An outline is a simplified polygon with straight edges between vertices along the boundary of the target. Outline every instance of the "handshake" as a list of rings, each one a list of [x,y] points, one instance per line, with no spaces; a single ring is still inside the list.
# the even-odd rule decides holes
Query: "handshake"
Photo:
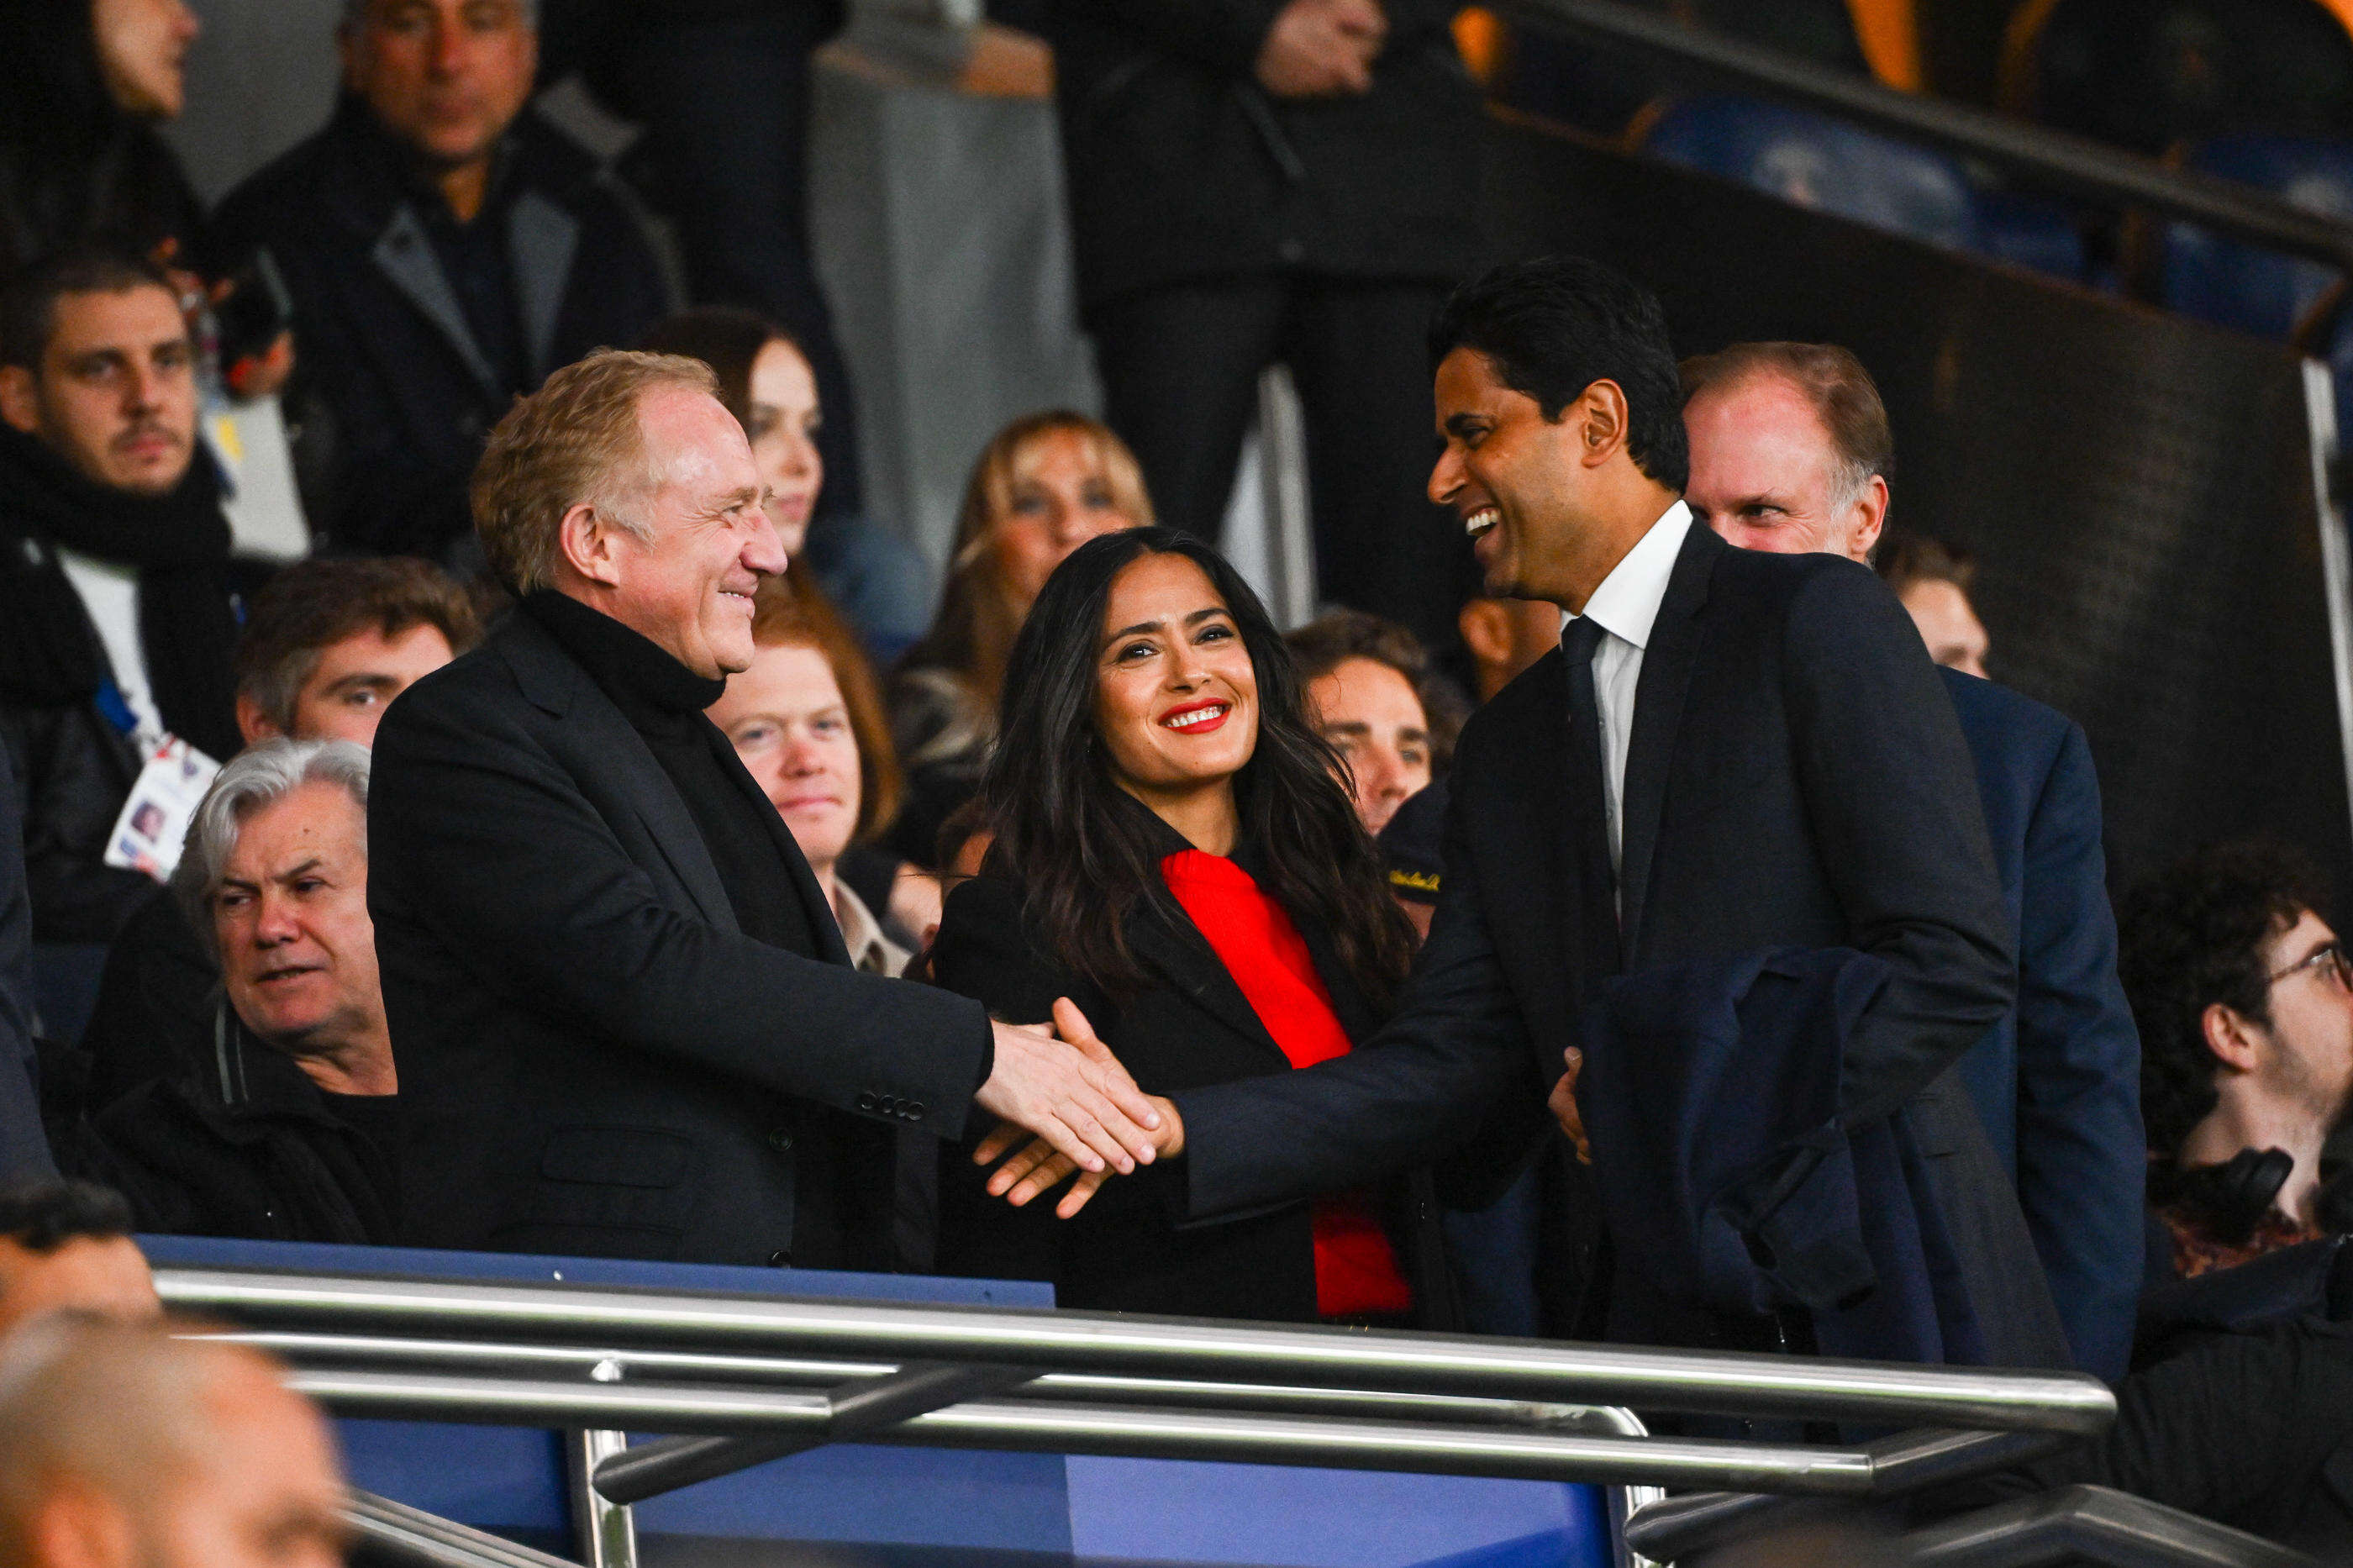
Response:
[[[987,1191],[1019,1207],[1077,1175],[1055,1211],[1065,1220],[1076,1215],[1108,1177],[1183,1152],[1182,1121],[1170,1100],[1145,1094],[1070,1000],[1055,1002],[1052,1026],[993,1024],[995,1056],[990,1076],[976,1096],[976,1105],[1000,1118],[998,1127],[977,1147],[975,1163],[987,1166],[1020,1145],[990,1176]]]

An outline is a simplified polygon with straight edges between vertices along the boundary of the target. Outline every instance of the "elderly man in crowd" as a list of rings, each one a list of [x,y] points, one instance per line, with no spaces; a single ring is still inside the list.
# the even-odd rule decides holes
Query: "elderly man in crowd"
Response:
[[[414,558],[325,558],[305,561],[281,571],[250,600],[236,660],[237,724],[247,744],[280,735],[301,740],[337,739],[370,746],[385,708],[408,685],[479,641],[480,622],[467,591],[441,568]],[[171,1078],[213,1059],[220,979],[209,920],[192,927],[179,900],[159,889],[124,928],[107,961],[95,1008],[80,1039],[89,1068],[81,1102],[95,1114],[148,1081]]]
[[[538,41],[533,0],[346,0],[339,38],[344,94],[329,125],[233,191],[217,214],[217,237],[229,254],[266,250],[292,295],[305,428],[323,430],[330,470],[311,516],[338,545],[374,552],[438,555],[468,537],[466,483],[485,432],[515,395],[597,344],[632,342],[667,309],[667,291],[649,247],[621,190],[587,154],[529,108]]]
[[[480,648],[412,688],[381,726],[370,818],[378,870],[369,888],[393,1032],[410,1102],[402,1174],[407,1240],[427,1245],[821,1268],[882,1261],[889,1216],[860,1207],[887,1199],[893,1129],[958,1137],[971,1103],[1039,1131],[1092,1169],[1148,1158],[1157,1115],[1108,1056],[990,1021],[975,1002],[856,972],[801,850],[704,710],[754,658],[754,592],[785,566],[748,442],[699,361],[607,351],[559,371],[499,423],[474,482],[483,553],[522,605]]]
[[[385,1020],[368,908],[368,751],[350,742],[276,740],[248,749],[225,767],[196,813],[174,884],[190,922],[213,938],[224,991],[212,1032],[213,1049],[189,1071],[139,1088],[103,1112],[68,1163],[124,1189],[146,1231],[359,1244],[392,1241],[396,1209],[392,1159],[397,1145],[398,1083]]]
[[[2105,891],[2099,790],[2082,729],[2051,708],[1948,667],[1938,670],[1968,742],[2020,964],[2017,1005],[1957,1066],[1991,1141],[2014,1174],[2024,1215],[2079,1364],[2110,1377],[2121,1375],[2130,1348],[2140,1272],[2141,1143],[2137,1100],[2138,1041],[2116,973],[2116,925]],[[1869,563],[1887,516],[1894,449],[1878,389],[1852,353],[1831,345],[1744,343],[1683,365],[1692,474],[1686,498],[1695,514],[1735,545],[1781,553],[1827,552]]]
[[[107,943],[155,888],[144,873],[104,863],[114,824],[140,773],[142,754],[169,731],[217,759],[235,750],[231,664],[237,629],[225,575],[231,541],[214,465],[196,447],[195,352],[172,282],[153,265],[98,249],[67,255],[33,268],[0,295],[0,626],[16,635],[0,636],[0,729],[17,777],[36,942]]]
[[[145,1258],[131,1237],[134,1218],[121,1194],[87,1182],[50,1179],[0,1187],[0,1340],[27,1321],[53,1310],[70,1310],[132,1321],[155,1316],[162,1310]]]
[[[331,1429],[317,1409],[289,1386],[279,1364],[252,1350],[218,1342],[174,1337],[169,1326],[58,1320],[26,1330],[0,1360],[0,1568],[338,1568],[346,1543],[345,1493]]]

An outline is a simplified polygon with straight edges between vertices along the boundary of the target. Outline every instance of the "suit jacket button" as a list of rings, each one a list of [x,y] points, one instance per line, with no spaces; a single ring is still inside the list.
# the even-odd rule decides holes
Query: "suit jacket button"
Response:
[[[781,1248],[771,1252],[767,1258],[768,1266],[776,1268],[790,1268],[792,1261],[792,1256],[789,1250]]]
[[[776,1129],[768,1134],[767,1141],[772,1148],[778,1152],[789,1152],[794,1147],[794,1137],[787,1131]]]
[[[909,1121],[919,1121],[923,1119],[928,1108],[921,1101],[911,1101],[906,1104],[904,1114]]]
[[[877,1097],[870,1091],[859,1095],[855,1103],[858,1110],[863,1112],[873,1113],[877,1108]]]

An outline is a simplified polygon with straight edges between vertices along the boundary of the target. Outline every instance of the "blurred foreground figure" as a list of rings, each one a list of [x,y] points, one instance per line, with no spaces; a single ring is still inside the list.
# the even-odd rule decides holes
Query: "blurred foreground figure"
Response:
[[[0,1188],[0,1340],[29,1321],[53,1310],[67,1310],[130,1321],[154,1317],[161,1310],[146,1260],[130,1236],[132,1214],[122,1197],[110,1190],[87,1182],[47,1180]]]
[[[26,1330],[0,1359],[0,1568],[330,1568],[343,1559],[344,1489],[332,1438],[318,1410],[287,1386],[276,1364],[253,1351],[223,1343],[174,1338],[168,1327],[61,1319]]]
[[[2019,964],[2018,1003],[1956,1067],[1993,1148],[2010,1173],[2079,1365],[2112,1379],[2125,1371],[2141,1274],[2139,1236],[2143,1152],[2137,1124],[2138,1042],[2116,972],[2116,923],[2106,897],[2098,784],[2084,731],[2059,711],[1983,679],[1982,662],[1948,658],[1933,633],[1926,637],[1969,750]],[[1867,563],[1897,543],[1883,536],[1894,456],[1883,404],[1866,370],[1850,352],[1831,344],[1743,343],[1682,366],[1691,456],[1690,507],[1721,536],[1742,548],[1780,554],[1831,554]],[[1883,559],[1880,572],[1926,632],[1920,610]]]

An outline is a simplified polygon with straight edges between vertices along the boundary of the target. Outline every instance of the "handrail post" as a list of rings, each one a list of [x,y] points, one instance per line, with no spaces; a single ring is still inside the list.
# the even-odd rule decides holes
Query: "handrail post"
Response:
[[[595,1486],[597,1468],[629,1447],[626,1432],[607,1429],[573,1429],[563,1434],[570,1503],[578,1556],[585,1568],[638,1568],[633,1511],[628,1504],[607,1500]]]

